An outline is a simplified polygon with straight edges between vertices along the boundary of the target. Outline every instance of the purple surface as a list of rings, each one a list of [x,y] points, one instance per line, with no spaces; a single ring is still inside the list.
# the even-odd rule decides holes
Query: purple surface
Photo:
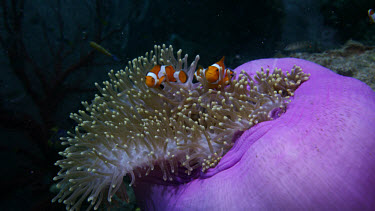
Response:
[[[246,70],[251,76],[262,67],[271,69],[280,68],[284,71],[290,71],[294,64],[300,66],[305,73],[311,73],[310,79],[304,83],[296,90],[294,98],[288,106],[286,113],[276,120],[261,123],[243,133],[234,146],[223,158],[217,167],[208,171],[204,177],[176,186],[166,186],[147,183],[137,183],[135,189],[137,198],[142,206],[148,210],[308,210],[375,210],[375,92],[363,83],[355,79],[341,76],[317,64],[299,59],[287,58],[283,59],[264,59],[252,61],[242,65],[233,71]]]

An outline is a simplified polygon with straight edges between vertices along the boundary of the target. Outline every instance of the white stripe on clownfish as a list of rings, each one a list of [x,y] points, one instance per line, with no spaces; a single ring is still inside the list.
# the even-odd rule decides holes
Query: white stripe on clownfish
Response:
[[[166,66],[164,65],[163,64],[160,68],[160,70],[158,74],[159,79],[160,78],[167,75],[166,70]]]
[[[211,83],[212,84],[218,84],[220,80],[221,82],[222,78],[224,78],[226,74],[226,70],[223,76],[223,74],[220,74],[220,72],[223,68],[219,65],[215,63],[216,64],[211,65],[212,67],[216,67],[218,69],[219,73],[219,77],[216,81]]]

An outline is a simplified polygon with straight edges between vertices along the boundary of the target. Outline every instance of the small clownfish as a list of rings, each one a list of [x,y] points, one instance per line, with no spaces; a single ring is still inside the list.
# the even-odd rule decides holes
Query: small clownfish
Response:
[[[375,23],[375,14],[374,10],[370,9],[368,11],[368,15],[371,23]]]
[[[156,65],[147,73],[146,78],[146,86],[155,88],[160,87],[161,84],[164,80],[166,76],[170,82],[178,82],[185,83],[187,80],[187,76],[185,72],[181,70],[179,71],[175,71],[175,70],[172,66],[160,65]]]
[[[104,54],[105,55],[112,57],[113,60],[116,61],[120,61],[120,59],[114,55],[110,53],[110,52],[100,45],[95,42],[92,41],[89,43],[91,47],[100,52]]]
[[[208,83],[208,87],[211,88],[216,88],[220,85],[226,84],[232,77],[234,72],[229,69],[225,69],[224,61],[225,57],[223,56],[219,61],[205,69],[201,68],[203,67],[198,68],[195,74],[195,77],[201,76],[200,77],[204,76]]]

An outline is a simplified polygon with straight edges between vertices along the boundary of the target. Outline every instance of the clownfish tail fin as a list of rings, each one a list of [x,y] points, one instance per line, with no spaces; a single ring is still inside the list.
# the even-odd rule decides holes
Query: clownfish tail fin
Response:
[[[181,70],[179,74],[179,80],[183,83],[185,83],[187,80],[187,74],[183,71]]]

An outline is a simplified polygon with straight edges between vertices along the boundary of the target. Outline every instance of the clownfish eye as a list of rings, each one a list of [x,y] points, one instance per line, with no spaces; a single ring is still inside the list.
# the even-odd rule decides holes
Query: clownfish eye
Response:
[[[216,72],[220,71],[218,70],[220,69],[216,69]]]

